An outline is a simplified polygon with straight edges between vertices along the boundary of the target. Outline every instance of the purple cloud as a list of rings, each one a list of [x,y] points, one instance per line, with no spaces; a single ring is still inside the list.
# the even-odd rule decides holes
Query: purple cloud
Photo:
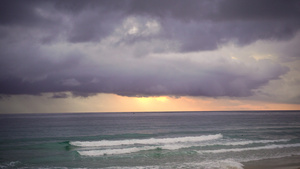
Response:
[[[236,61],[231,56],[220,53],[212,55],[203,54],[204,51],[215,51],[228,43],[233,43],[238,46],[245,46],[259,40],[271,40],[282,41],[292,39],[300,29],[298,1],[239,1],[235,0],[221,1],[141,1],[137,0],[119,1],[103,1],[3,1],[0,10],[0,93],[4,95],[54,93],[53,98],[62,98],[68,96],[58,92],[71,92],[76,96],[87,96],[99,93],[113,93],[126,96],[149,96],[160,95],[183,96],[200,96],[217,97],[221,96],[238,97],[252,96],[253,91],[289,72],[288,68],[270,60],[258,60],[252,59]],[[196,56],[193,52],[202,53]]]

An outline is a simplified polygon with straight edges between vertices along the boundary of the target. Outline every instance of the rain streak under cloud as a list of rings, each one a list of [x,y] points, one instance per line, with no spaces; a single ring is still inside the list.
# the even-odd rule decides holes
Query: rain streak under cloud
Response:
[[[286,1],[282,0],[256,0],[252,1],[236,0],[209,0],[203,1],[183,0],[153,0],[149,1],[131,0],[119,1],[115,0],[91,1],[61,0],[43,1],[10,1],[1,1],[0,18],[0,92],[3,96],[18,95],[38,95],[44,93],[52,93],[54,98],[64,98],[72,96],[81,96],[86,97],[102,93],[109,93],[124,96],[166,96],[237,97],[267,100],[288,103],[300,103],[299,51],[300,35],[300,2],[295,0]]]

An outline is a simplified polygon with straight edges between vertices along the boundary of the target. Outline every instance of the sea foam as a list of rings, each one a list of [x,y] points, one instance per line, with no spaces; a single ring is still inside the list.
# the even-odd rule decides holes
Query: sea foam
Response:
[[[214,169],[243,169],[243,164],[242,164],[239,162],[229,159],[224,159],[226,160],[207,161],[199,162],[183,163],[179,163],[173,162],[175,163],[170,163],[159,166],[143,166],[125,167],[117,166],[105,168],[106,169],[162,169],[160,168],[168,169],[181,168],[181,169],[185,168],[189,168]]]
[[[111,155],[124,154],[138,152],[140,151],[153,149],[156,147],[151,146],[147,146],[145,147],[136,147],[130,148],[114,149],[97,150],[88,150],[78,151],[79,154],[83,156],[98,156]]]
[[[283,142],[287,142],[291,140],[289,139],[282,139],[278,140],[254,140],[242,141],[232,142],[224,143],[220,143],[220,145],[232,146],[243,145],[253,144],[264,143],[268,143]]]
[[[257,147],[240,148],[226,149],[211,150],[197,151],[199,153],[218,153],[235,152],[240,152],[245,151],[258,150],[275,149],[287,148],[296,147],[300,147],[300,143],[298,143],[296,144],[277,145],[269,145]]]
[[[85,147],[97,147],[114,146],[131,145],[138,144],[145,145],[170,144],[176,143],[195,142],[200,142],[204,141],[220,139],[223,137],[222,134],[217,134],[213,135],[209,135],[197,136],[186,137],[166,138],[160,138],[140,139],[120,140],[112,140],[92,141],[74,141],[69,143],[74,146]]]
[[[168,144],[160,146],[162,149],[175,150],[184,148],[197,147],[213,146],[217,145],[224,146],[236,146],[245,145],[265,143],[270,143],[283,142],[287,142],[291,140],[287,139],[281,139],[279,140],[257,140],[249,141],[251,140],[245,141],[238,141],[232,142],[232,140],[215,140],[217,141],[210,143],[212,142],[207,142],[199,144],[200,143],[194,142],[184,143],[180,143]]]

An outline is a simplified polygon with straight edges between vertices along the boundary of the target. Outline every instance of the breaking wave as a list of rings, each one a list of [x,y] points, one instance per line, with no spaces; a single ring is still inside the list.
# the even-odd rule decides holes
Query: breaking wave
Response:
[[[244,151],[259,150],[274,149],[289,148],[296,147],[300,147],[300,143],[298,143],[296,144],[277,145],[269,145],[257,147],[240,148],[226,149],[211,150],[197,151],[199,153],[218,153],[235,152],[240,152]]]
[[[222,145],[230,146],[245,145],[253,144],[264,143],[268,143],[283,142],[287,142],[291,140],[289,139],[282,139],[278,140],[261,140],[245,141],[241,141],[233,142],[223,143]]]
[[[113,146],[132,145],[139,144],[143,145],[147,145],[168,144],[178,143],[195,142],[200,142],[204,141],[220,139],[223,137],[222,134],[217,134],[213,135],[208,135],[200,136],[186,137],[166,138],[159,138],[141,139],[121,140],[112,140],[92,141],[76,141],[70,142],[71,145],[81,147],[98,147]]]
[[[88,150],[78,151],[79,154],[85,156],[98,156],[109,155],[124,154],[137,152],[145,150],[150,150],[154,148],[155,147],[148,146],[146,147],[136,147],[130,148],[114,149],[97,150]]]
[[[125,167],[119,167],[119,166],[104,168],[107,169],[162,169],[160,168],[168,169],[181,168],[179,169],[187,168],[191,168],[210,169],[243,169],[243,164],[240,164],[242,163],[229,159],[225,159],[227,160],[211,161],[205,161],[197,163],[196,162],[186,163],[171,163],[160,166],[143,166]]]
[[[257,147],[236,148],[232,148],[226,149],[226,147],[250,145],[255,144],[262,144],[273,143],[286,142],[291,141],[287,139],[271,140],[241,140],[223,139],[223,134],[215,134],[213,135],[192,136],[188,137],[164,138],[135,139],[123,140],[113,140],[91,141],[74,141],[69,143],[70,145],[78,147],[76,151],[83,156],[97,156],[114,155],[134,153],[142,151],[155,150],[176,150],[186,148],[192,148],[191,152],[194,151],[194,147],[196,148],[195,152],[202,153],[215,153],[234,152],[238,152],[252,150],[270,149],[294,147],[299,147],[300,144],[273,145],[268,145]],[[197,148],[205,147],[207,146],[220,146],[221,149],[213,150],[203,150],[197,151]]]

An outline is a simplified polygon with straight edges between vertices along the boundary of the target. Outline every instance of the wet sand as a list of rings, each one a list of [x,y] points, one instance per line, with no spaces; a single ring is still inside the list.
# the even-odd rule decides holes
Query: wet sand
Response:
[[[242,168],[247,169],[300,169],[300,156],[291,156],[289,157],[288,157],[272,159],[261,160],[248,162],[243,163],[244,167]]]

